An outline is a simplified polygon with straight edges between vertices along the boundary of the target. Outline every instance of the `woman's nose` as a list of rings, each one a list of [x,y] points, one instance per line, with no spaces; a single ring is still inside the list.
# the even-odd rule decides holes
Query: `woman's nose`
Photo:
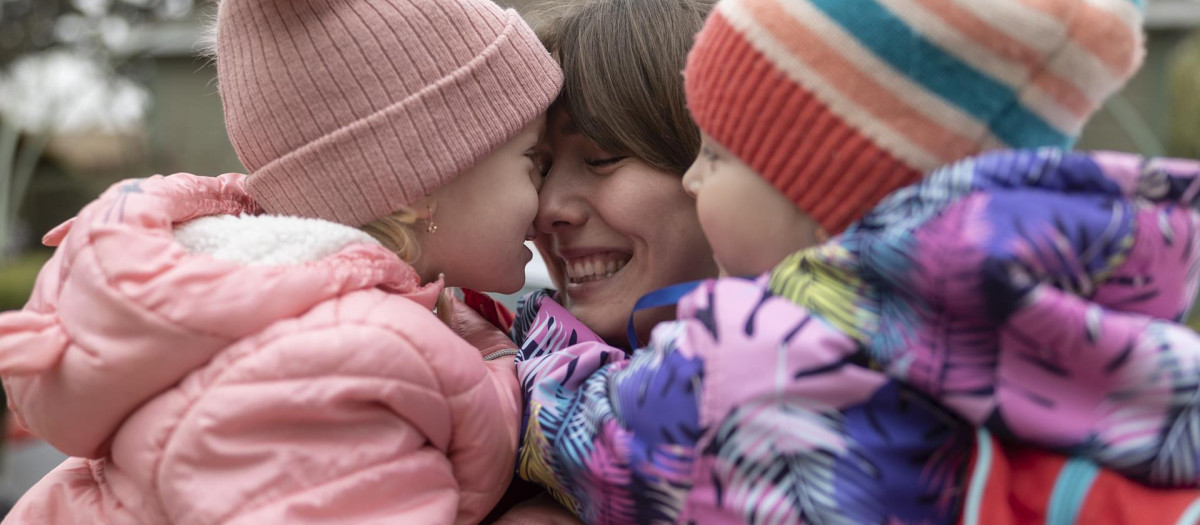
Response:
[[[580,226],[586,222],[588,205],[585,191],[577,176],[565,171],[552,167],[542,184],[539,194],[539,207],[535,222],[537,229],[544,233],[554,233],[567,228]]]

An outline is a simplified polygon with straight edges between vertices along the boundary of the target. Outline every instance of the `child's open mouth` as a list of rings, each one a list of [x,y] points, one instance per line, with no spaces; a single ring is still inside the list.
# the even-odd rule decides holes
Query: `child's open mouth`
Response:
[[[582,284],[610,278],[627,264],[631,258],[630,254],[615,252],[607,252],[566,260],[564,258],[564,264],[570,284]]]

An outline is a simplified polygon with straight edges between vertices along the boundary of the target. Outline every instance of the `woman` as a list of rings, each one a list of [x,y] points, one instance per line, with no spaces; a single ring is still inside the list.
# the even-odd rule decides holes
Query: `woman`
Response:
[[[559,292],[555,298],[575,317],[611,344],[625,345],[626,324],[635,302],[643,295],[672,284],[716,276],[718,270],[701,231],[691,198],[683,191],[681,177],[699,153],[700,135],[687,110],[681,74],[689,47],[713,4],[711,0],[589,0],[562,5],[534,23],[542,41],[565,69],[565,88],[549,114],[546,138],[548,164],[536,224],[540,234],[536,242]],[[645,340],[655,323],[673,318],[674,310],[664,309],[646,311],[636,319],[639,338]]]
[[[626,324],[638,298],[669,285],[717,276],[717,267],[699,225],[693,200],[682,189],[681,178],[699,153],[700,135],[686,108],[681,74],[692,40],[712,7],[713,0],[585,0],[564,3],[531,17],[540,38],[565,71],[564,89],[549,112],[545,138],[545,169],[536,224],[540,233],[535,241],[558,291],[554,298],[566,309],[563,320],[573,317],[613,345],[627,346]],[[510,510],[498,523],[578,523],[545,494]],[[525,337],[531,317],[552,294],[543,290],[523,299],[513,336],[519,345]],[[647,340],[652,326],[675,317],[674,307],[648,310],[636,316],[637,338]],[[515,479],[514,486],[494,514],[503,513],[511,502],[531,496],[537,488]]]

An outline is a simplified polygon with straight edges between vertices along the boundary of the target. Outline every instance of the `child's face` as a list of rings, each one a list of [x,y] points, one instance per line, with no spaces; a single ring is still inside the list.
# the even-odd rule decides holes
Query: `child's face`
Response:
[[[705,133],[700,154],[683,178],[684,189],[694,197],[701,226],[714,252],[714,256],[724,275],[756,276],[768,271],[793,252],[817,244],[819,226],[757,173]]]
[[[422,232],[421,255],[417,265],[426,281],[444,273],[447,285],[489,292],[514,293],[520,290],[525,280],[525,267],[533,255],[523,242],[535,238],[533,221],[538,209],[538,187],[542,177],[535,152],[545,120],[543,115],[483,158],[473,167],[436,190],[427,200],[434,202],[433,221],[438,229],[431,233]],[[428,211],[417,206],[417,213]]]

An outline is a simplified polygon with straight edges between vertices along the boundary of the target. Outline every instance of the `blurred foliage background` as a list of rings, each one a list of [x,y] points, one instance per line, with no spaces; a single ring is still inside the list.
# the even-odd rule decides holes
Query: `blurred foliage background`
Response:
[[[201,54],[203,28],[216,10],[212,0],[0,0],[0,311],[23,306],[38,270],[50,252],[40,246],[40,235],[76,213],[80,207],[117,179],[185,171],[213,175],[242,169],[226,137],[212,62]],[[1086,126],[1079,148],[1133,151],[1148,155],[1200,156],[1200,31],[1200,0],[1149,0],[1147,15],[1148,55],[1142,71]],[[537,8],[544,0],[501,1],[527,12]]]

